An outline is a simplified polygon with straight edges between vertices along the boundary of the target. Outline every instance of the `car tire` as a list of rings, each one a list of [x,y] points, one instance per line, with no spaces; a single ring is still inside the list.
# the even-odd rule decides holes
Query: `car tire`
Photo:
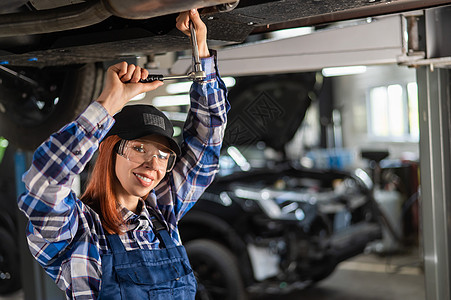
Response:
[[[315,284],[325,279],[331,275],[335,270],[337,265],[337,263],[331,258],[332,259],[327,259],[326,262],[321,263],[317,263],[319,267],[315,271],[312,277],[313,283]]]
[[[53,133],[76,118],[90,103],[99,93],[103,83],[103,67],[93,63],[91,64],[45,68],[41,69],[35,68],[10,68],[14,71],[38,83],[39,87],[30,85],[20,79],[2,74],[0,89],[0,136],[4,137],[18,148],[24,150],[33,150]]]
[[[198,239],[187,243],[186,248],[190,261],[198,283],[198,290],[196,296],[196,300],[242,300],[247,299],[237,262],[235,258],[227,248],[216,242],[203,239]]]
[[[0,227],[0,291],[0,295],[4,295],[15,292],[20,289],[21,285],[20,269],[20,265],[18,248],[13,238],[5,229]]]

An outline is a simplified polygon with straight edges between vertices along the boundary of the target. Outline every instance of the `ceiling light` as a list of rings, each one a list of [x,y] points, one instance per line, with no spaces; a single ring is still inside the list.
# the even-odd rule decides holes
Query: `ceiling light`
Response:
[[[323,76],[327,77],[338,76],[351,75],[365,73],[366,71],[366,66],[349,66],[345,67],[336,67],[326,68],[322,69],[322,72]]]
[[[176,82],[178,83],[173,83],[166,85],[166,92],[170,94],[175,94],[188,93],[190,88],[192,84],[192,82]],[[225,78],[222,78],[227,88],[232,87],[236,84],[236,82],[235,78],[231,77],[224,77]]]
[[[163,96],[156,97],[152,100],[152,104],[156,107],[177,106],[190,105],[190,99],[189,95],[185,94],[181,95]]]
[[[189,90],[192,84],[192,82],[178,82],[176,83],[172,83],[167,85],[166,88],[166,92],[170,94],[174,94],[187,93]]]
[[[140,94],[139,94],[131,99],[129,100],[132,101],[138,101],[144,99],[146,95],[146,93],[142,93]]]
[[[235,86],[236,83],[236,79],[233,77],[225,77],[223,78],[222,78],[227,88]]]
[[[281,39],[299,36],[310,34],[314,32],[314,28],[312,27],[301,27],[297,28],[292,28],[279,30],[269,33],[269,36],[272,38]]]

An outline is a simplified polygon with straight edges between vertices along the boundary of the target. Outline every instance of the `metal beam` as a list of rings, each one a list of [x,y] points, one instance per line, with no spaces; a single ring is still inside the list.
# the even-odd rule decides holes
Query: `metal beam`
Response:
[[[426,298],[432,300],[451,299],[451,224],[450,220],[451,214],[451,166],[450,162],[451,152],[451,144],[450,140],[451,130],[451,70],[447,68],[433,68],[434,64],[417,68],[417,78],[419,97],[420,141],[421,198],[422,226],[425,272]],[[449,18],[451,14],[451,6],[438,8],[430,9],[425,11],[425,35],[427,53],[426,60],[441,62],[445,66],[450,63],[451,45],[448,40]],[[439,66],[438,62],[435,67]]]
[[[403,55],[402,18],[399,14],[398,15],[375,18],[367,22],[360,22],[351,26],[321,30],[305,35],[290,38],[269,40],[221,49],[219,53],[219,62],[222,75],[243,75],[300,72],[316,70],[326,67],[361,65],[369,65],[397,63],[397,58]],[[176,74],[185,73],[191,66],[191,57],[186,57],[178,60],[171,69],[171,73]]]
[[[304,16],[298,19],[274,24],[258,26],[254,29],[253,33],[259,33],[282,29],[331,23],[340,21],[371,17],[399,13],[404,13],[408,11],[420,10],[443,5],[451,4],[450,0],[418,0],[374,1],[364,1],[353,3],[350,1],[346,1],[347,5],[351,5],[352,8],[346,7],[343,2],[332,0],[318,0],[308,3],[303,3],[303,10]],[[331,8],[320,14],[314,14],[314,7],[319,6],[317,1],[321,1],[321,7]],[[333,7],[340,8],[334,10]]]
[[[451,225],[448,220],[451,215],[451,170],[450,159],[451,155],[450,138],[450,122],[451,118],[450,103],[450,69],[437,69],[433,71],[426,67],[422,67],[417,70],[417,76],[419,96],[420,134],[421,203],[424,253],[426,293],[428,300],[451,299],[450,287],[451,269],[450,263],[451,251],[450,239]]]

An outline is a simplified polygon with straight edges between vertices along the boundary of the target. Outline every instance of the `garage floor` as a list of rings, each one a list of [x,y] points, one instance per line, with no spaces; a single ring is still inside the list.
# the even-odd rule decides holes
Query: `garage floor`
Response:
[[[287,300],[352,300],[397,300],[401,299],[418,300],[424,300],[425,296],[424,275],[422,269],[422,258],[418,251],[415,249],[401,254],[380,256],[372,254],[362,255],[348,261],[341,263],[333,274],[313,287],[303,290],[299,290],[286,294],[271,295],[263,296],[259,295],[251,298],[261,300],[276,300],[280,299]],[[0,300],[22,300],[24,295],[20,292],[9,297],[0,297]]]
[[[257,296],[252,299],[265,300],[273,300],[277,299],[292,300],[386,300],[397,300],[401,299],[418,300],[425,300],[425,289],[424,276],[422,266],[422,259],[417,250],[411,250],[406,253],[388,256],[381,256],[372,254],[362,255],[348,261],[341,263],[333,274],[313,287],[303,290],[295,291],[285,295]]]

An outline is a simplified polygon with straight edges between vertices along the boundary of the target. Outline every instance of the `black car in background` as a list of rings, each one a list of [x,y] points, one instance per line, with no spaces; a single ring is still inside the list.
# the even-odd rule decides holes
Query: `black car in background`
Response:
[[[371,192],[371,181],[363,170],[353,172],[307,168],[300,163],[301,154],[297,159],[288,158],[285,152],[286,145],[298,130],[311,103],[320,97],[324,86],[316,73],[303,73],[272,76],[257,76],[238,78],[235,86],[229,90],[229,98],[231,105],[220,162],[220,169],[214,181],[191,211],[181,220],[179,228],[193,268],[199,282],[197,299],[247,299],[248,295],[289,292],[293,289],[309,286],[329,276],[340,262],[362,253],[370,242],[381,239],[380,212]]]
[[[246,299],[247,292],[274,293],[286,292],[294,288],[305,287],[325,278],[332,273],[338,263],[359,254],[363,253],[368,243],[381,237],[381,227],[377,220],[377,212],[370,192],[361,179],[348,173],[328,170],[309,170],[286,162],[272,166],[248,171],[238,171],[226,176],[219,175],[190,212],[181,220],[180,229],[193,268],[199,280],[199,299]]]

